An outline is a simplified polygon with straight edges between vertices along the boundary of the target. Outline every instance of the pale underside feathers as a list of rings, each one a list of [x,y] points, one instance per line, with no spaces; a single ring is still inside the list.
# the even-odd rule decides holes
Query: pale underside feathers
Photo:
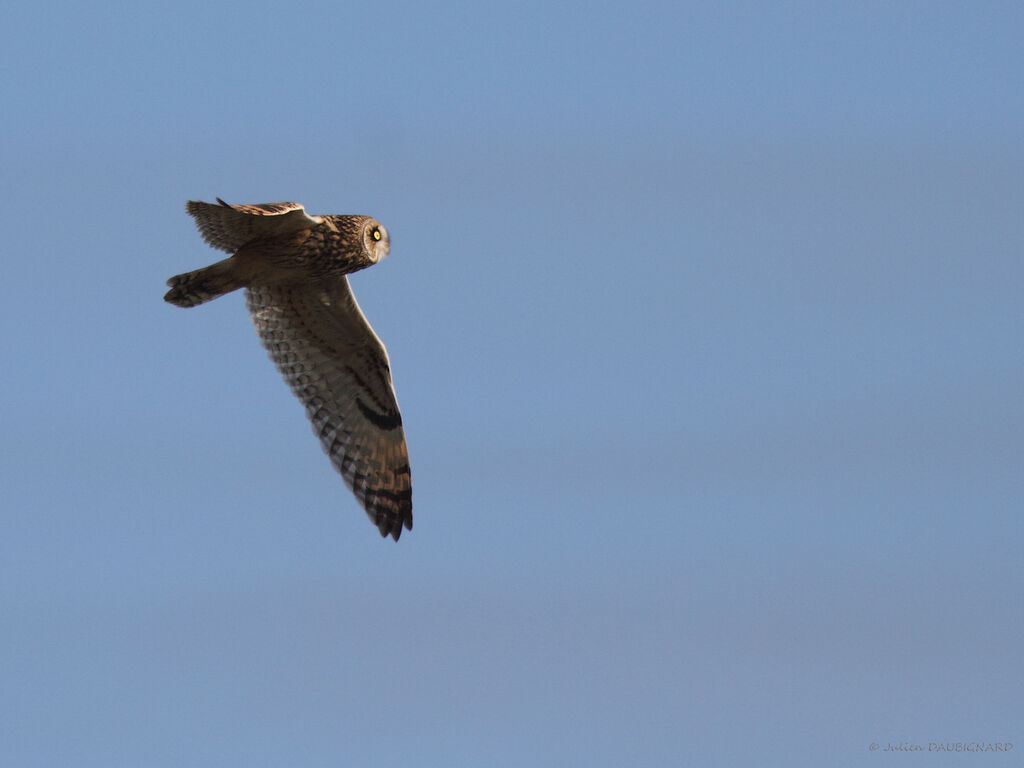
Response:
[[[403,425],[395,395],[387,352],[359,307],[349,285],[347,273],[376,262],[388,252],[389,243],[385,229],[368,217],[310,216],[300,204],[288,202],[253,205],[229,205],[218,199],[218,204],[191,201],[186,205],[206,243],[235,255],[214,265],[169,279],[166,300],[181,306],[193,306],[240,287],[246,288],[247,307],[261,341],[293,392],[302,402],[321,445],[381,534],[398,540],[403,529],[412,529],[411,475]]]

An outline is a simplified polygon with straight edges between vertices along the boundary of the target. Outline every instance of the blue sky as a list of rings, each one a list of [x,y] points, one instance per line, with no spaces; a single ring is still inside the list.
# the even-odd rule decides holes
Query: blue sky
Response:
[[[1024,362],[1022,355],[1024,14],[1015,3],[553,4],[182,4],[87,6],[39,3],[9,8],[0,36],[3,66],[0,219],[6,238],[0,412],[0,685],[0,756],[10,765],[875,765],[871,743],[1015,742],[1024,750],[1023,640]],[[389,350],[412,457],[416,527],[398,543],[381,540],[333,470],[251,328],[240,293],[185,312],[161,301],[166,277],[215,261],[183,210],[186,199],[301,200],[314,213],[371,213],[390,229],[392,256],[351,280],[360,303]],[[985,755],[986,765],[1014,765],[1013,753]]]

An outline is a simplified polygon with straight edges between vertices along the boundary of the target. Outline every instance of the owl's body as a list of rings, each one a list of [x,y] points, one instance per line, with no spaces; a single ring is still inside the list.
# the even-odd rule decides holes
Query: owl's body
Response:
[[[191,201],[186,205],[207,244],[234,255],[209,267],[171,278],[165,301],[189,308],[239,288],[245,288],[250,316],[269,355],[303,404],[326,453],[382,534],[398,539],[403,528],[412,528],[411,476],[403,426],[392,383],[387,352],[355,301],[346,275],[374,264],[389,253],[388,232],[373,219],[362,216],[309,216],[297,202],[231,206],[218,199],[218,204]]]

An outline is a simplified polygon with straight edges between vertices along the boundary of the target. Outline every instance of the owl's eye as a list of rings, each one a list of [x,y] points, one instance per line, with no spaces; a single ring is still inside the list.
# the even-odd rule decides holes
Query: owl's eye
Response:
[[[379,241],[383,238],[380,230],[378,227],[374,227],[371,232],[371,236],[374,241]]]

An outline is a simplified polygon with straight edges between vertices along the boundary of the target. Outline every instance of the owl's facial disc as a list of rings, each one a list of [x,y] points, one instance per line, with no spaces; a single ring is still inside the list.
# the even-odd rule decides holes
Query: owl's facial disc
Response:
[[[366,223],[364,227],[364,244],[367,251],[376,263],[388,255],[390,246],[388,233],[384,227],[374,220],[370,219]]]

